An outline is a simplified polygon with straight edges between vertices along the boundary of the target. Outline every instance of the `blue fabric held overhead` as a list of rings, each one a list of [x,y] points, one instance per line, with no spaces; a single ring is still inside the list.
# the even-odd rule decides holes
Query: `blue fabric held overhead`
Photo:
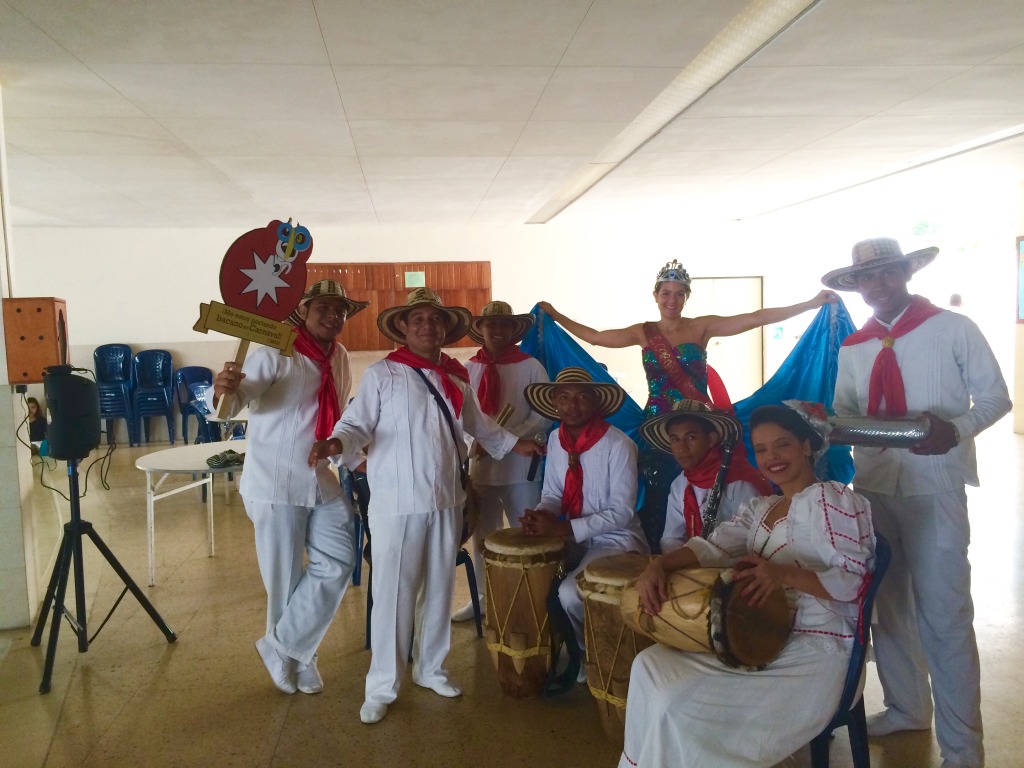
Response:
[[[838,365],[838,355],[843,339],[856,329],[845,306],[840,300],[836,303],[823,306],[791,352],[768,382],[751,396],[735,404],[736,414],[744,426],[749,455],[753,456],[747,429],[750,413],[760,405],[780,404],[783,400],[794,399],[823,403],[827,408],[831,408]],[[607,371],[563,329],[535,305],[531,311],[536,321],[521,343],[521,349],[541,361],[552,380],[564,367],[575,366],[586,369],[597,382],[615,383]],[[852,482],[854,472],[851,451],[848,446],[832,446],[823,457],[818,468],[823,477],[845,483]],[[643,417],[642,407],[627,395],[623,408],[607,420],[639,443],[638,429]]]
[[[856,329],[841,298],[837,303],[824,305],[774,375],[759,389],[749,397],[734,404],[735,413],[744,426],[744,436],[749,456],[753,457],[748,426],[751,412],[758,406],[780,404],[785,400],[793,399],[821,403],[831,410],[837,373],[839,350],[843,340]],[[854,468],[850,446],[831,446],[821,458],[817,467],[818,476],[847,484],[853,480]]]

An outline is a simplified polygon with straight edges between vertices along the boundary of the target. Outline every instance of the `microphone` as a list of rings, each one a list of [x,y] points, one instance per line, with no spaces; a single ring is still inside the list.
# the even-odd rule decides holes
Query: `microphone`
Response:
[[[527,481],[532,482],[534,481],[542,459],[543,455],[533,455],[531,461],[527,475]],[[544,446],[547,440],[547,433],[536,433],[533,438],[539,445]]]

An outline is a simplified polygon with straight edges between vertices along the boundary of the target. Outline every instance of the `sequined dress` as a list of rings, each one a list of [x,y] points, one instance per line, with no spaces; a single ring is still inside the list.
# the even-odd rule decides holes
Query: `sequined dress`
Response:
[[[644,410],[645,418],[670,411],[674,403],[680,400],[689,398],[696,399],[693,392],[686,394],[673,385],[668,374],[651,346],[642,347],[642,360],[648,384],[648,400]],[[704,402],[710,403],[707,393],[708,374],[706,349],[696,344],[684,343],[670,349],[682,369],[690,378],[694,389]]]

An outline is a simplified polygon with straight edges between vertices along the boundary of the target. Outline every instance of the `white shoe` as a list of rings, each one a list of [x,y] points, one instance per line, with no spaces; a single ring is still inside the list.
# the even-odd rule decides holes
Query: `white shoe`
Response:
[[[462,688],[447,680],[441,680],[430,683],[415,682],[422,687],[427,688],[439,695],[446,698],[456,698],[462,695]]]
[[[922,724],[914,721],[890,708],[873,714],[866,718],[867,734],[872,737],[880,737],[889,735],[896,732],[930,730],[931,723]]]
[[[361,721],[366,724],[373,724],[382,720],[386,715],[388,706],[387,704],[365,701],[361,707],[359,713]]]
[[[323,690],[323,680],[317,668],[317,657],[315,654],[310,663],[306,665],[299,662],[296,663],[296,686],[299,691],[308,694],[316,694]]]
[[[464,622],[475,618],[475,614],[472,601],[470,600],[467,604],[460,609],[454,612],[451,617],[451,622]],[[481,595],[480,600],[481,607],[483,604],[483,598]],[[481,614],[484,612],[481,610]]]
[[[587,681],[587,672],[585,664],[581,664],[579,671],[577,675],[577,684],[585,684]]]
[[[294,694],[297,689],[293,678],[294,660],[289,657],[282,655],[273,645],[265,635],[255,642],[255,647],[269,674],[276,687],[288,694]]]

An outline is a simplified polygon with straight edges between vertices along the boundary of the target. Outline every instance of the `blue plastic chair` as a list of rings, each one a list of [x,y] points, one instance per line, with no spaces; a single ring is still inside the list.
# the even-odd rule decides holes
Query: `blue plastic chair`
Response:
[[[94,365],[100,401],[100,416],[105,422],[108,445],[114,442],[113,420],[122,417],[125,421],[130,445],[137,445],[138,441],[132,404],[133,396],[132,349],[128,344],[114,343],[97,346],[94,351]]]
[[[167,420],[169,440],[173,446],[175,436],[174,417],[173,368],[171,354],[165,350],[154,349],[142,351],[136,355],[133,361],[133,371],[135,386],[133,403],[136,426],[136,435],[141,438],[144,425],[146,442],[150,441],[149,416],[164,416]]]
[[[845,725],[848,730],[854,768],[870,768],[870,759],[866,721],[861,682],[864,674],[873,605],[879,586],[889,566],[891,555],[890,545],[882,535],[876,533],[875,568],[862,605],[846,679],[840,702],[836,712],[829,724],[810,744],[812,768],[828,768],[830,739],[833,731]]]
[[[177,369],[174,377],[176,398],[179,412],[181,416],[181,431],[183,442],[189,443],[189,436],[188,425],[190,416],[195,416],[198,422],[196,443],[209,442],[205,414],[195,407],[192,385],[197,384],[212,385],[213,379],[213,373],[210,368],[199,366],[188,366]]]

